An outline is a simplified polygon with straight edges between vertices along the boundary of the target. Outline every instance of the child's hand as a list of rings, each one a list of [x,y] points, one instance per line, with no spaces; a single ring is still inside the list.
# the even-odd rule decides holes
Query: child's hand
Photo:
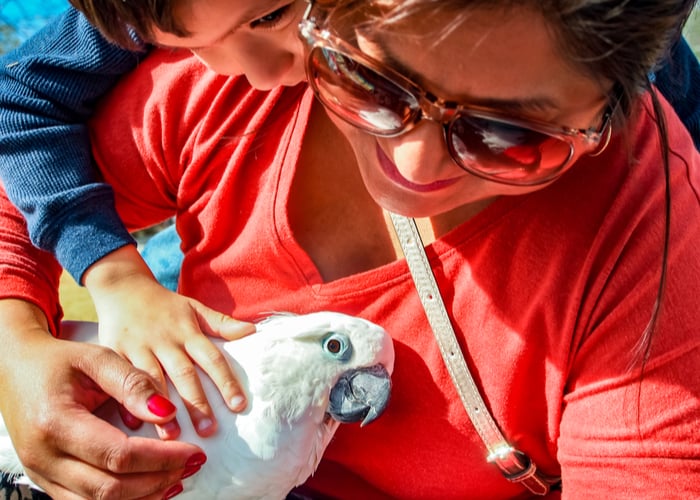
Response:
[[[168,376],[185,403],[198,435],[208,436],[216,432],[216,420],[202,388],[195,367],[195,363],[209,376],[219,389],[228,407],[234,412],[245,409],[246,399],[231,368],[218,348],[211,343],[205,334],[232,340],[254,332],[253,324],[238,321],[208,308],[196,300],[171,292],[156,282],[145,263],[134,247],[129,246],[111,253],[93,265],[85,275],[85,283],[94,301],[99,320],[99,334],[101,343],[111,347],[139,368],[145,370],[161,383],[163,390],[167,390],[164,373]],[[179,434],[179,428],[175,423],[158,429],[162,438],[173,439]]]

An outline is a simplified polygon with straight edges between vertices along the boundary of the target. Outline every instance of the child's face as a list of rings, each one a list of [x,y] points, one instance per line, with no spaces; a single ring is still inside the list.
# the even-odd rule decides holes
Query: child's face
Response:
[[[215,72],[228,75],[245,75],[253,87],[264,90],[280,85],[295,85],[305,79],[303,64],[303,47],[298,38],[297,26],[306,5],[305,0],[186,0],[176,9],[175,15],[190,36],[183,37],[155,30],[153,42],[157,45],[189,50]]]
[[[487,107],[514,118],[579,129],[600,128],[611,85],[597,82],[569,63],[558,50],[552,33],[539,13],[516,6],[508,9],[471,9],[464,22],[440,39],[426,35],[431,29],[424,19],[405,19],[397,26],[372,35],[372,39],[359,35],[359,49],[379,63],[392,68],[424,89],[444,100]],[[393,137],[379,137],[349,125],[331,114],[332,118],[348,139],[355,152],[364,181],[372,197],[386,209],[414,217],[435,216],[501,195],[521,194],[542,188],[546,183],[535,186],[514,186],[478,177],[459,167],[452,158],[446,144],[442,124],[424,119],[407,132]],[[345,72],[349,70],[367,86],[375,86],[375,92],[381,90],[368,72],[359,72],[347,61],[334,61]],[[581,156],[596,149],[596,144],[586,144],[576,146],[572,161],[565,164],[567,169]],[[429,19],[435,26],[455,20],[454,13],[443,12]],[[378,124],[392,117],[366,108],[365,112],[373,115]],[[347,91],[342,98],[352,100],[353,94]],[[387,93],[385,103],[396,99]],[[477,151],[467,148],[466,157]]]

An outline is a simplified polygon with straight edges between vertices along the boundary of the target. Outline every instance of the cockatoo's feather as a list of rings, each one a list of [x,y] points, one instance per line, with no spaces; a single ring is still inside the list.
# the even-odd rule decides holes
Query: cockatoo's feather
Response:
[[[331,312],[321,312],[307,315],[276,314],[260,322],[256,333],[236,341],[215,341],[226,354],[248,396],[248,408],[241,414],[230,413],[212,382],[199,372],[207,395],[219,422],[219,431],[215,437],[203,439],[196,434],[187,416],[179,419],[182,432],[180,439],[198,444],[207,453],[207,463],[198,473],[184,481],[185,491],[177,498],[188,499],[214,498],[225,499],[282,499],[293,487],[302,483],[313,473],[340,422],[374,420],[386,406],[390,390],[389,376],[393,369],[394,352],[391,339],[381,327],[359,318]],[[0,470],[21,475],[23,470],[0,418]],[[136,432],[124,427],[113,404],[106,404],[97,413],[128,434],[157,437],[151,425],[145,425]],[[65,327],[74,340],[97,342],[97,326],[89,323],[73,323]],[[184,406],[177,396],[172,398],[182,416],[185,412]],[[31,482],[24,475],[19,482]],[[171,387],[170,395],[177,393]]]

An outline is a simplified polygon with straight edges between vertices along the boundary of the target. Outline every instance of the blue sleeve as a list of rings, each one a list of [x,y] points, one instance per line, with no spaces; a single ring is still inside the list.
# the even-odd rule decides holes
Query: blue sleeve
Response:
[[[115,212],[112,188],[100,181],[92,159],[86,121],[91,115],[99,98],[114,86],[119,77],[133,69],[148,51],[131,52],[110,43],[75,10],[71,8],[18,48],[0,58],[0,177],[12,201],[25,216],[32,241],[39,247],[53,253],[65,269],[79,282],[88,267],[107,254],[134,241]]]
[[[696,56],[685,39],[681,39],[673,48],[671,56],[654,76],[656,85],[673,107],[680,118],[690,132],[696,148],[700,150],[700,65]]]

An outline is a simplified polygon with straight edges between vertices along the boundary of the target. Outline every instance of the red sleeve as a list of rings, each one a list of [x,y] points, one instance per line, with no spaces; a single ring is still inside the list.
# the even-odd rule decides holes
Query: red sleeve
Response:
[[[590,333],[578,343],[566,391],[558,443],[565,497],[570,498],[602,498],[612,494],[618,498],[697,498],[700,488],[700,319],[698,300],[700,294],[700,197],[700,160],[687,133],[666,103],[672,148],[670,159],[671,202],[670,241],[661,311],[650,345],[648,361],[643,366],[637,345],[650,315],[659,284],[664,233],[663,198],[663,166],[659,160],[657,133],[652,120],[645,120],[633,153],[640,173],[630,176],[637,187],[618,193],[618,216],[605,219],[600,233],[623,235],[624,246],[602,254],[613,256],[605,266],[607,270],[593,287],[599,288],[590,318]]]
[[[37,248],[30,242],[25,220],[7,197],[4,188],[0,184],[0,283],[0,298],[18,298],[33,303],[43,311],[49,323],[52,333],[57,334],[62,314],[58,297],[58,285],[62,269],[52,255]]]

